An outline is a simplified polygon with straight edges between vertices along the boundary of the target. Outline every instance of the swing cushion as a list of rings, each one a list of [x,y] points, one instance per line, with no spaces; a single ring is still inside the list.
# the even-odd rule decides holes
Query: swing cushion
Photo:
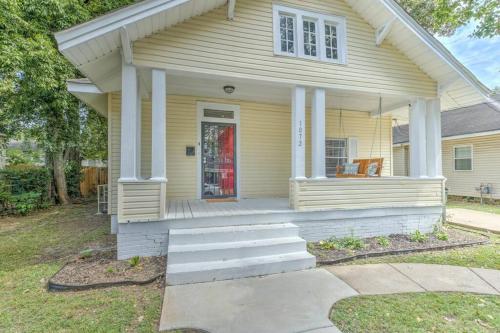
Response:
[[[373,177],[377,176],[378,163],[370,163],[367,169],[367,174],[369,177]]]
[[[343,174],[346,175],[355,175],[358,173],[359,167],[359,163],[346,163],[344,166]]]

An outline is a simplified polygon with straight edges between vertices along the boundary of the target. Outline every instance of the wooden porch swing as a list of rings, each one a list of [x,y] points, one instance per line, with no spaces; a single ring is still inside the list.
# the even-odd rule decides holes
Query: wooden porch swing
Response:
[[[379,177],[381,176],[384,158],[382,157],[382,124],[381,120],[382,114],[382,98],[379,96],[378,115],[377,122],[376,122],[372,137],[372,143],[370,153],[370,157],[367,159],[353,159],[352,163],[349,163],[351,170],[346,171],[346,165],[338,165],[336,168],[336,178],[356,178]],[[373,159],[372,157],[375,141],[375,137],[377,130],[377,125],[379,129],[379,157]],[[342,110],[340,110],[340,125],[341,131],[343,134]]]

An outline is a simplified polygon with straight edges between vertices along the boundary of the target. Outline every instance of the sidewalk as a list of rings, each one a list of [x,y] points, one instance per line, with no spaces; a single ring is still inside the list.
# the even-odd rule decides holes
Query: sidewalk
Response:
[[[450,217],[448,223],[465,227],[473,228],[479,230],[485,231],[489,231],[500,235],[500,214],[497,214],[466,209],[460,208],[451,208],[447,210],[447,215]]]
[[[330,307],[340,299],[361,295],[385,294],[434,291],[453,291],[500,295],[500,270],[481,269],[442,265],[414,264],[374,264],[372,265],[332,266],[304,271],[261,277],[166,287],[160,322],[160,330],[191,327],[205,330],[211,333],[253,333],[257,332],[262,333],[334,333],[340,331],[329,321]]]

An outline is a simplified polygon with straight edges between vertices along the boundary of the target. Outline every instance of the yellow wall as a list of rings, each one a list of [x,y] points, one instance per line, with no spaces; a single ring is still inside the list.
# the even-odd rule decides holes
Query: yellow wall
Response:
[[[347,32],[347,64],[343,65],[274,55],[273,44],[272,11],[273,0],[237,0],[236,5],[236,18],[230,22],[226,18],[226,5],[206,14],[192,19],[134,43],[134,63],[140,66],[153,67],[231,77],[246,78],[292,84],[297,84],[401,95],[431,97],[436,95],[436,83],[425,74],[411,61],[386,41],[379,47],[375,46],[375,30],[342,0],[281,0],[280,4],[317,12],[342,16],[346,18]]]
[[[493,197],[500,200],[500,134],[488,136],[455,140],[447,140],[443,141],[442,149],[443,155],[443,173],[447,180],[446,186],[449,190],[449,195],[470,196],[479,196],[479,192],[475,190],[482,183],[489,183],[493,185]],[[473,152],[473,171],[454,171],[453,151],[453,147],[459,145],[465,145],[471,143]]]
[[[408,153],[408,146],[399,146],[393,148],[393,165],[394,175],[397,176],[408,176],[409,174],[408,161],[409,156]]]
[[[277,105],[242,101],[209,99],[190,96],[173,96],[169,95],[167,109],[167,198],[177,198],[192,199],[196,198],[197,160],[195,156],[186,156],[185,151],[186,146],[197,146],[197,101],[233,104],[240,105],[240,162],[241,197],[287,197],[291,164],[291,113],[289,105]],[[358,138],[358,158],[366,158],[379,156],[379,121],[365,112],[342,111],[342,129],[340,125],[340,110],[327,110],[326,132],[328,137],[342,138],[353,137]],[[111,212],[116,215],[117,207],[117,180],[119,176],[120,150],[120,94],[112,94],[109,118],[110,142]],[[149,176],[151,153],[151,105],[147,100],[142,107],[142,173],[143,177]],[[383,171],[383,175],[391,175],[391,117],[382,117],[382,155],[385,159]],[[306,173],[310,176],[310,140],[310,112],[308,108],[306,120]],[[372,141],[374,137],[374,142],[372,151]]]

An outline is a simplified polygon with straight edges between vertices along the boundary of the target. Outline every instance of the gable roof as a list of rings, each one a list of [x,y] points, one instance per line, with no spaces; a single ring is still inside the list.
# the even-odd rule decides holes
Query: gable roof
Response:
[[[120,56],[118,51],[121,47],[120,29],[125,28],[132,42],[168,28],[192,17],[200,15],[226,4],[229,0],[145,0],[102,16],[90,21],[58,33],[55,36],[61,52],[81,71],[104,92],[113,90],[111,85],[107,81],[119,82]],[[386,39],[416,64],[433,79],[438,82],[442,96],[443,109],[448,109],[466,106],[484,102],[491,102],[490,97],[491,92],[440,43],[414,20],[393,0],[344,0],[376,30],[393,20],[393,23]]]
[[[500,112],[487,103],[484,103],[468,107],[452,110],[441,113],[442,138],[459,136],[463,136],[484,133],[485,135],[491,132],[500,131]],[[393,126],[393,143],[396,144],[409,143],[409,125]]]

